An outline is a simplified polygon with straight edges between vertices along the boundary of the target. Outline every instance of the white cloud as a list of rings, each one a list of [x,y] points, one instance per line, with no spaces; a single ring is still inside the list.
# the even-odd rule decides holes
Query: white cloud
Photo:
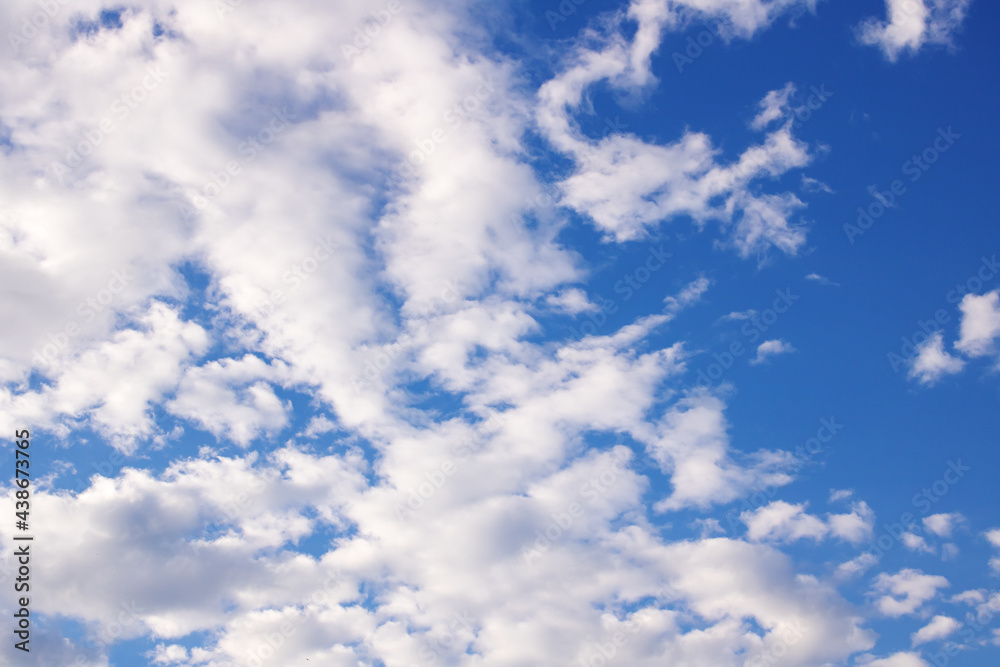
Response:
[[[935,615],[929,623],[911,635],[912,645],[915,647],[922,644],[943,639],[949,636],[961,627],[962,623],[950,617],[939,615]]]
[[[670,484],[653,511],[704,508],[791,481],[792,456],[782,451],[743,452],[729,438],[724,399],[709,392],[678,393],[686,342],[656,343],[669,315],[700,300],[710,281],[700,277],[666,302],[666,312],[566,341],[537,341],[539,304],[567,314],[598,313],[579,287],[587,269],[563,242],[567,203],[614,240],[634,239],[675,216],[716,224],[739,254],[800,251],[806,232],[792,217],[804,204],[790,193],[761,194],[759,188],[812,161],[808,147],[774,117],[760,122],[765,134],[727,160],[708,136],[695,130],[658,145],[621,132],[591,140],[575,124],[590,85],[607,80],[615,91],[638,95],[653,80],[650,59],[666,30],[721,17],[731,37],[750,38],[782,15],[815,8],[813,0],[637,0],[628,7],[636,34],[607,17],[608,38],[587,38],[538,98],[515,61],[479,54],[466,38],[481,7],[413,1],[391,19],[358,55],[343,54],[374,8],[358,2],[242,4],[220,19],[210,3],[141,3],[123,13],[123,28],[72,40],[72,20],[98,14],[94,2],[60,14],[16,56],[2,53],[0,117],[18,149],[2,155],[2,267],[20,276],[3,305],[25,315],[24,326],[4,329],[4,354],[41,372],[42,385],[13,387],[0,396],[5,415],[63,433],[92,425],[124,449],[160,437],[155,416],[164,412],[241,446],[265,436],[271,452],[226,458],[206,446],[160,473],[133,469],[92,478],[81,492],[36,490],[40,540],[52,545],[39,576],[38,612],[79,620],[88,636],[99,636],[129,603],[138,608],[121,638],[143,637],[157,646],[147,659],[156,664],[196,663],[212,667],[245,662],[275,635],[284,639],[271,664],[405,664],[430,651],[441,663],[548,664],[584,656],[601,636],[614,636],[636,606],[646,615],[619,659],[636,667],[718,665],[781,646],[790,665],[839,664],[875,643],[858,610],[771,545],[716,537],[718,522],[705,518],[697,539],[671,541],[649,518],[650,456]],[[871,534],[872,513],[859,501],[850,512],[819,518],[779,504],[751,517],[753,536],[777,542],[823,534],[855,543]],[[50,166],[102,122],[110,104],[159,65],[168,76],[75,170],[57,179]],[[575,164],[556,194],[537,179],[524,138],[535,124]],[[35,346],[77,319],[90,298],[103,308],[45,363],[31,362]],[[315,415],[283,446],[272,437],[294,421],[280,389],[299,392]],[[523,551],[554,525],[560,532],[526,568]],[[4,19],[38,11],[32,0],[14,0],[0,8]],[[266,130],[271,138],[248,159],[240,144]],[[448,395],[455,403],[426,408],[426,389]],[[585,447],[594,432],[616,440],[604,451]],[[72,664],[78,647],[62,642],[57,664]],[[792,646],[781,643],[784,630],[808,628]],[[416,498],[418,507],[403,521],[397,511]],[[270,107],[287,108],[289,119],[276,123]],[[574,501],[585,511],[562,528]],[[181,215],[196,195],[209,205]],[[174,302],[204,306],[192,316]]]
[[[852,497],[854,495],[854,491],[849,489],[832,489],[829,498],[829,502],[836,502],[841,500],[845,500]]]
[[[941,548],[941,554],[942,560],[956,560],[960,554],[960,549],[955,543],[944,543]]]
[[[661,419],[655,433],[647,443],[647,452],[659,463],[661,470],[669,474],[673,489],[670,496],[656,504],[656,511],[673,510],[688,506],[706,507],[712,504],[733,500],[753,485],[784,484],[792,480],[785,472],[789,464],[785,457],[769,452],[758,452],[752,465],[745,467],[734,461],[730,451],[723,403],[721,399],[707,392],[694,392],[678,401]]]
[[[868,551],[851,560],[840,564],[835,571],[836,577],[841,580],[849,579],[867,571],[878,562],[878,557]]]
[[[975,606],[978,617],[985,617],[989,614],[995,614],[1000,608],[1000,591],[991,591],[985,601]]]
[[[984,533],[985,536],[992,546],[1000,550],[1000,528],[990,530]],[[997,572],[1000,572],[1000,554],[990,559],[989,564],[992,569]]]
[[[751,364],[759,364],[764,362],[775,356],[794,352],[795,348],[788,342],[778,339],[773,339],[764,342],[759,345],[757,349],[756,357],[750,361]]]
[[[873,593],[884,593],[876,601],[876,606],[881,613],[891,617],[897,617],[916,613],[921,606],[935,597],[939,588],[944,588],[950,585],[946,578],[941,576],[927,575],[917,569],[904,569],[893,575],[882,573],[874,580],[872,587]]]
[[[816,3],[791,0],[763,4],[757,0],[721,5],[716,2],[644,0],[632,3],[627,17],[639,24],[633,40],[624,38],[622,25],[612,24],[612,34],[596,45],[581,47],[567,60],[573,64],[541,87],[537,123],[554,148],[573,157],[577,169],[561,183],[562,203],[589,217],[607,236],[620,242],[641,237],[652,227],[680,216],[691,217],[700,227],[712,220],[732,230],[728,242],[743,256],[762,254],[773,247],[794,255],[805,241],[805,229],[789,220],[804,204],[792,194],[758,195],[749,188],[750,182],[806,166],[812,160],[806,145],[792,136],[789,123],[768,133],[762,143],[748,147],[735,161],[727,164],[717,161],[718,151],[706,134],[689,130],[671,144],[650,144],[631,134],[615,132],[598,140],[589,139],[577,126],[571,114],[583,105],[588,87],[605,80],[618,90],[637,92],[650,83],[649,54],[657,48],[663,28],[680,25],[682,13],[693,9],[710,17],[726,17],[735,34],[748,37],[768,24],[779,13],[795,7],[814,7]]]
[[[159,638],[179,637],[196,630],[223,624],[228,614],[225,600],[241,599],[251,609],[259,603],[282,605],[282,599],[307,600],[304,576],[322,582],[329,566],[280,550],[282,545],[311,533],[317,524],[343,525],[346,504],[364,485],[364,461],[356,452],[343,456],[313,457],[291,448],[274,452],[267,465],[256,465],[256,453],[243,458],[176,462],[159,478],[142,471],[128,470],[114,480],[95,476],[90,487],[80,494],[35,493],[34,501],[41,511],[52,511],[60,520],[38,526],[39,539],[48,534],[65,546],[39,576],[42,584],[60,592],[49,599],[54,608],[94,625],[107,625],[120,615],[123,602],[133,612],[123,637],[133,637],[148,632]],[[98,564],[110,560],[122,565],[117,569],[100,568]],[[92,577],[78,578],[80,567],[92,570]],[[306,504],[313,508],[313,520],[301,514]],[[92,530],[99,517],[106,530]],[[254,559],[263,551],[273,554]]]
[[[599,311],[600,307],[589,300],[585,292],[578,288],[570,288],[564,290],[557,294],[547,297],[546,302],[549,306],[558,311],[571,315],[582,313]]]
[[[833,536],[854,544],[859,544],[871,537],[875,518],[874,513],[866,503],[862,502],[855,503],[850,513],[828,515],[826,520],[805,512],[806,504],[791,504],[784,501],[773,501],[767,505],[752,511],[743,512],[740,517],[747,526],[747,535],[750,540],[791,541],[804,538],[810,538],[817,542],[828,536]]]
[[[839,652],[866,650],[874,645],[874,633],[857,627],[852,611],[833,601],[829,608],[837,610],[831,617],[824,617],[809,606],[815,602],[828,598],[834,591],[813,577],[799,577],[791,588],[783,581],[780,574],[786,567],[783,556],[770,547],[720,538],[695,542],[684,542],[663,548],[642,545],[643,560],[666,564],[674,592],[695,614],[724,619],[750,613],[762,627],[770,629],[754,650],[766,655],[783,634],[782,625],[810,629],[795,641],[784,642],[787,653],[782,658],[790,664],[805,665],[838,661],[832,655]],[[664,656],[673,664],[727,664],[728,647],[737,628],[724,629],[721,622],[712,628],[712,636],[701,632],[703,648],[695,653],[680,650],[680,644],[649,664],[663,664]],[[838,648],[827,643],[832,636],[842,637],[846,645]],[[638,531],[633,531],[630,540],[642,539]]]
[[[878,46],[888,60],[895,61],[902,52],[916,53],[926,44],[951,46],[953,33],[957,31],[964,19],[970,0],[886,0],[888,22],[870,18],[858,26],[859,39],[865,44]]]
[[[822,520],[806,513],[804,504],[794,505],[781,501],[776,501],[751,512],[744,512],[740,517],[747,525],[747,534],[749,538],[756,541],[766,539],[782,541],[792,541],[797,539],[808,538],[818,541],[827,534],[828,528]]]
[[[742,38],[750,38],[756,33],[768,27],[780,16],[787,13],[794,15],[803,11],[815,12],[816,4],[815,0],[726,0],[721,2],[716,0],[648,0],[632,5],[638,10],[654,7],[667,10],[669,20],[698,20],[705,21],[713,19],[721,21],[728,26],[732,33]]]
[[[144,313],[136,319],[137,328],[120,330],[109,340],[62,362],[54,373],[54,382],[37,390],[14,393],[8,389],[0,390],[0,404],[11,429],[14,423],[31,423],[62,433],[67,433],[66,421],[86,416],[95,428],[105,433],[123,450],[134,451],[139,439],[151,437],[156,432],[150,406],[176,387],[184,368],[192,357],[204,353],[208,345],[208,335],[197,323],[181,321],[176,310],[154,301]]]
[[[194,422],[220,439],[225,437],[242,446],[246,446],[256,437],[265,433],[275,434],[287,424],[290,407],[278,398],[268,381],[286,384],[289,378],[289,370],[283,362],[269,364],[249,353],[241,359],[224,359],[211,362],[203,366],[188,369],[177,388],[176,397],[165,404],[169,411]]]
[[[834,282],[827,278],[819,274],[815,273],[811,273],[806,275],[806,279],[812,281],[817,282],[822,285],[839,286],[839,283]]]
[[[314,438],[320,435],[337,430],[337,426],[335,422],[322,415],[318,415],[311,418],[302,434],[305,438]]]
[[[664,299],[665,307],[666,312],[673,314],[693,304],[698,302],[711,285],[711,281],[707,278],[702,276],[688,284],[676,296],[669,296]]]
[[[180,645],[175,644],[171,645],[163,645],[161,644],[156,646],[152,661],[156,664],[167,665],[178,664],[189,659],[189,654],[186,648]]]
[[[757,130],[761,130],[776,120],[784,118],[789,110],[789,99],[796,91],[795,85],[789,81],[782,89],[770,91],[759,104],[760,110],[758,114],[751,122],[751,127]]]
[[[955,595],[950,598],[950,602],[963,603],[973,606],[984,601],[984,596],[981,590],[969,590]]]
[[[866,667],[928,667],[928,663],[923,660],[918,653],[908,652],[899,652],[885,658],[873,660],[869,662],[858,663]]]
[[[980,296],[968,294],[963,298],[960,307],[962,314],[959,340],[955,344],[956,349],[971,357],[977,357],[986,356],[994,353],[995,349],[994,341],[1000,334],[1000,290],[995,290]]]
[[[872,536],[875,519],[875,513],[863,500],[853,503],[851,512],[844,514],[830,514],[827,519],[831,534],[853,544],[859,544],[868,539]]]
[[[921,384],[932,385],[945,375],[958,373],[963,369],[965,362],[958,358],[952,356],[944,350],[942,334],[938,332],[932,335],[918,346],[918,354],[911,362],[908,377],[912,379],[917,379]]]
[[[923,518],[922,522],[926,530],[930,533],[937,536],[945,538],[951,538],[955,527],[965,523],[965,517],[959,513],[938,513]]]
[[[914,551],[929,553],[933,553],[934,549],[929,545],[923,537],[909,532],[905,532],[902,537],[902,541],[907,548]]]
[[[734,311],[720,318],[720,321],[741,321],[751,319],[758,312],[752,308],[746,311]]]
[[[801,181],[803,190],[807,192],[820,192],[829,194],[833,194],[834,190],[827,184],[814,178],[803,175]]]

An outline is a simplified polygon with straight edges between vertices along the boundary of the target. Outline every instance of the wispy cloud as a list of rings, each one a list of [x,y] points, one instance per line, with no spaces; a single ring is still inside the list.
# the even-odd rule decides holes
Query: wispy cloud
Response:
[[[778,339],[773,339],[761,343],[757,348],[756,357],[749,363],[754,364],[760,364],[765,362],[773,357],[794,352],[795,348],[788,342]]]

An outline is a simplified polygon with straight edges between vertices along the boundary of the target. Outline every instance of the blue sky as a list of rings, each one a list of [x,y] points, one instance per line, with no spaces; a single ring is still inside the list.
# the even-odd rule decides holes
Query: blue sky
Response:
[[[4,273],[0,413],[6,432],[32,431],[32,652],[2,644],[2,664],[98,666],[183,665],[218,667],[304,664],[382,667],[577,665],[912,667],[995,664],[1000,653],[1000,518],[996,510],[996,405],[1000,395],[1000,238],[996,225],[998,7],[982,0],[667,0],[528,2],[232,2],[42,3],[17,0],[2,7],[0,268]],[[14,487],[8,479],[0,532],[0,609],[13,618]]]

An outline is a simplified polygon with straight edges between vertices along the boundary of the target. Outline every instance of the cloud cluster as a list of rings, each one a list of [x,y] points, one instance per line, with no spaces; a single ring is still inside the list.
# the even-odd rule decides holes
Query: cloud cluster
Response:
[[[889,61],[896,61],[903,52],[916,53],[926,44],[952,46],[952,34],[959,29],[965,18],[971,0],[886,0],[887,21],[870,18],[860,24],[857,29],[861,43],[878,46]]]
[[[961,316],[959,339],[954,343],[954,350],[970,359],[985,357],[995,357],[995,368],[1000,368],[1000,353],[997,349],[996,340],[1000,335],[1000,289],[982,295],[966,294],[959,305]],[[942,332],[936,332],[917,346],[917,354],[910,362],[909,377],[925,385],[932,385],[945,376],[960,373],[966,366],[966,360],[946,351]]]
[[[858,545],[871,537],[875,519],[874,513],[864,501],[855,503],[850,513],[840,514],[830,514],[824,519],[807,513],[805,504],[791,504],[784,501],[775,501],[765,506],[741,514],[741,518],[747,526],[747,538],[757,541],[789,542],[806,538],[818,541],[830,536]]]
[[[79,490],[63,484],[74,464],[60,460],[32,497],[46,562],[36,573],[34,611],[87,641],[56,641],[58,627],[38,639],[52,665],[107,665],[112,644],[142,637],[155,643],[146,661],[162,665],[468,665],[588,664],[611,643],[621,664],[740,667],[754,656],[782,655],[788,667],[839,663],[877,644],[868,618],[825,577],[801,572],[781,548],[791,541],[832,537],[854,548],[872,534],[874,513],[859,499],[847,513],[812,516],[805,505],[776,501],[745,515],[746,537],[671,535],[671,526],[762,489],[790,484],[798,463],[782,445],[734,436],[726,416],[728,390],[690,389],[682,382],[692,346],[674,326],[713,284],[696,269],[658,311],[614,320],[584,284],[592,268],[566,234],[578,213],[611,244],[626,244],[679,217],[719,229],[719,241],[738,257],[800,252],[807,239],[797,195],[764,186],[813,162],[813,151],[793,134],[792,84],[763,95],[745,147],[730,161],[708,134],[695,128],[661,144],[618,130],[597,139],[582,129],[590,94],[605,85],[620,97],[640,96],[655,83],[651,62],[664,37],[699,20],[718,19],[731,39],[752,39],[783,17],[816,10],[815,0],[633,0],[625,11],[607,13],[557,58],[550,76],[534,84],[515,60],[487,48],[489,4],[477,2],[289,2],[285,4],[146,0],[118,9],[88,0],[42,12],[32,0],[13,0],[0,7],[0,22],[17,36],[0,60],[0,124],[8,141],[0,145],[0,268],[11,287],[0,298],[20,325],[2,329],[0,423],[9,431],[25,423],[68,448],[91,430],[128,458],[123,471],[92,476]],[[942,579],[906,571],[876,580],[877,608],[894,617],[925,609]],[[989,355],[997,333],[996,294],[963,300],[962,354]],[[567,174],[539,174],[530,156],[538,137],[571,163]],[[777,338],[757,347],[757,362],[793,349]],[[581,317],[602,321],[584,336],[559,336]],[[927,528],[943,537],[958,522],[937,517]],[[869,664],[904,665],[909,653]],[[0,608],[12,607],[12,590],[2,587]],[[0,526],[6,564],[12,540]],[[188,448],[167,440],[183,430]]]

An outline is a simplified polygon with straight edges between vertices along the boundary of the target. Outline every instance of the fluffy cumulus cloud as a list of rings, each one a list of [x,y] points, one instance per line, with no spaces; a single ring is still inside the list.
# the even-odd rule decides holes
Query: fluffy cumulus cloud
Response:
[[[917,356],[912,359],[908,376],[925,385],[931,385],[937,382],[943,376],[957,373],[961,371],[965,365],[964,361],[949,354],[944,348],[943,337],[941,333],[935,333],[917,347]]]
[[[964,525],[966,521],[965,517],[959,513],[938,513],[923,518],[922,522],[924,527],[930,534],[950,539],[957,528]]]
[[[914,613],[938,594],[938,589],[950,586],[947,578],[937,575],[928,575],[919,570],[911,569],[904,569],[895,574],[882,573],[874,581],[872,591],[876,596],[875,604],[881,613],[891,617],[897,617]]]
[[[970,294],[965,296],[960,305],[962,315],[960,337],[955,344],[956,349],[972,357],[986,356],[995,352],[994,340],[1000,335],[1000,290],[993,291],[980,296]]]
[[[724,403],[720,398],[704,391],[699,391],[682,399],[669,409],[649,435],[647,450],[663,471],[671,475],[672,494],[656,504],[656,510],[676,509],[687,506],[707,507],[714,503],[729,502],[752,488],[770,484],[785,484],[791,479],[787,474],[790,462],[778,452],[766,451],[755,452],[743,465],[733,458],[727,433],[728,425],[724,415]]]
[[[959,303],[960,319],[959,337],[954,343],[954,350],[971,360],[982,357],[993,358],[995,368],[1000,368],[1000,358],[995,341],[1000,335],[1000,289],[982,295],[966,294]],[[915,379],[924,385],[932,385],[945,376],[961,372],[967,366],[967,361],[959,356],[952,355],[946,350],[943,333],[939,331],[932,334],[917,346],[917,354],[909,362],[908,378]]]
[[[491,32],[508,10],[482,2],[217,2],[143,0],[121,5],[13,0],[0,8],[9,47],[0,58],[0,259],[5,286],[0,302],[19,324],[0,330],[0,422],[9,434],[26,424],[51,463],[32,489],[33,533],[45,556],[33,572],[36,664],[107,667],[127,650],[134,665],[486,666],[597,664],[613,649],[617,664],[740,667],[780,659],[790,667],[839,664],[866,655],[871,666],[910,667],[921,659],[880,646],[864,590],[884,617],[926,613],[947,579],[910,569],[875,577],[853,598],[837,586],[874,565],[862,550],[875,531],[875,511],[858,497],[840,514],[778,497],[806,466],[785,439],[732,427],[734,386],[691,386],[697,320],[755,304],[727,304],[705,316],[719,279],[678,252],[678,274],[651,277],[671,254],[655,247],[627,295],[588,283],[620,254],[669,231],[671,247],[702,243],[741,269],[808,250],[807,194],[792,192],[825,149],[799,136],[795,85],[779,79],[732,102],[738,141],[714,139],[708,122],[649,137],[616,125],[599,137],[589,116],[605,95],[624,108],[656,89],[660,46],[699,22],[714,21],[730,44],[762,39],[775,24],[814,15],[816,0],[636,0],[601,15],[532,68],[502,50]],[[889,53],[945,41],[962,17],[964,2],[922,5],[919,26],[894,2],[880,42]],[[998,294],[965,298],[959,352],[971,357],[993,354]],[[913,365],[920,381],[953,371],[940,338]],[[788,551],[822,545],[839,550],[831,566],[804,567]],[[757,346],[754,364],[794,350],[775,331]],[[927,532],[949,539],[962,520],[955,512],[925,518]],[[13,577],[12,530],[0,525],[0,579]],[[913,647],[948,635],[940,614],[913,636]],[[100,465],[78,457],[97,442],[109,451]],[[4,583],[0,608],[8,620],[18,601]],[[760,327],[754,309],[725,316]],[[744,502],[730,526],[714,514]],[[6,640],[0,662],[15,664],[19,654]],[[18,499],[5,492],[0,507],[10,517]]]
[[[156,427],[151,414],[152,405],[177,386],[182,368],[192,362],[192,357],[206,351],[209,342],[205,330],[196,323],[183,321],[176,310],[155,301],[138,318],[134,326],[117,331],[110,339],[81,352],[54,371],[51,383],[25,391],[7,389],[0,396],[5,406],[5,424],[10,431],[16,423],[47,423],[58,432],[68,432],[67,420],[85,419],[97,429],[108,434],[124,449],[134,449],[137,438],[151,435]]]
[[[934,548],[928,544],[926,538],[911,532],[907,532],[902,534],[902,542],[907,548],[913,551],[932,553],[934,552]]]
[[[887,21],[869,18],[857,27],[861,42],[879,47],[889,61],[895,61],[904,52],[916,53],[926,44],[951,46],[953,33],[960,28],[965,18],[971,0],[886,0]]]
[[[995,342],[1000,335],[1000,290],[994,290],[985,294],[966,294],[959,304],[959,337],[954,343],[956,355],[949,353],[945,345],[943,332],[938,331],[915,347],[917,354],[910,359],[908,377],[928,386],[933,385],[943,377],[961,372],[967,365],[969,360],[985,357],[992,361],[994,370],[1000,368],[1000,353]]]
[[[850,513],[828,515],[825,519],[806,513],[804,504],[795,505],[782,501],[776,501],[753,511],[745,512],[740,516],[746,524],[748,538],[755,541],[764,540],[789,541],[806,538],[818,541],[828,536],[833,536],[854,544],[859,544],[871,537],[875,516],[865,502],[856,503]]]
[[[800,505],[792,505],[783,501],[777,501],[744,516],[744,520],[747,525],[747,531],[749,539],[758,540],[765,538],[772,538],[793,540],[803,538],[821,539],[827,532],[828,528],[824,522],[816,517],[804,512],[804,507]]]
[[[225,437],[246,446],[260,431],[279,431],[288,421],[288,408],[275,394],[267,379],[287,377],[287,367],[279,362],[270,366],[256,356],[247,355],[241,359],[224,359],[188,369],[177,388],[176,397],[165,404],[168,410],[197,424],[218,437]]]
[[[914,646],[932,641],[937,641],[946,638],[960,628],[962,624],[954,618],[938,615],[933,618],[929,623],[913,634],[912,639]]]
[[[985,535],[988,541],[996,550],[1000,550],[1000,528],[987,531]],[[995,572],[1000,572],[1000,554],[990,559],[990,566]]]

